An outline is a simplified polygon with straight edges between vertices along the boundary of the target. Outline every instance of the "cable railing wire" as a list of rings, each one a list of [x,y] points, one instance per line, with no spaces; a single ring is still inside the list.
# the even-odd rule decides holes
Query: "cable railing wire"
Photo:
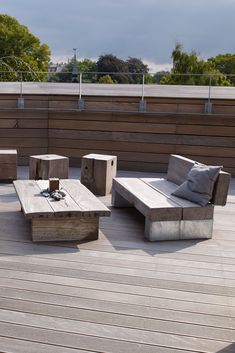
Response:
[[[50,83],[57,84],[61,83],[72,84],[72,87],[77,87],[78,101],[78,110],[84,110],[83,91],[83,84],[89,83],[90,84],[102,85],[107,82],[99,82],[98,78],[106,76],[115,77],[115,76],[123,78],[124,76],[133,78],[140,77],[140,81],[134,80],[129,82],[126,84],[140,86],[139,94],[140,100],[140,111],[146,111],[145,92],[145,87],[151,85],[161,85],[161,82],[156,82],[146,79],[160,73],[162,72],[150,72],[146,73],[140,72],[116,72],[90,71],[78,72],[76,83],[69,81],[72,76],[73,72],[62,72],[64,71],[56,72],[46,71],[34,72],[34,80],[25,79],[29,73],[32,74],[31,71],[24,70],[20,71],[8,70],[0,70],[0,82],[20,82],[19,91],[19,104],[20,108],[24,108],[23,97],[24,89],[24,85],[32,82],[42,84]],[[208,82],[207,84],[197,85],[185,82],[171,84],[163,83],[170,86],[175,85],[198,86],[207,86],[208,90],[207,101],[205,110],[209,113],[211,112],[211,95],[212,87],[221,85],[213,84],[213,79],[220,77],[229,79],[233,78],[235,82],[235,74],[209,73],[199,74],[201,73],[185,73],[163,72],[161,77],[174,77],[179,78],[183,77],[196,78],[200,77],[207,78]],[[127,83],[126,82],[118,82],[114,80],[111,84],[120,86]],[[14,74],[14,80],[7,80],[7,75]],[[92,77],[89,82],[88,76]],[[42,78],[39,81],[38,78]],[[231,86],[233,86],[231,81]]]

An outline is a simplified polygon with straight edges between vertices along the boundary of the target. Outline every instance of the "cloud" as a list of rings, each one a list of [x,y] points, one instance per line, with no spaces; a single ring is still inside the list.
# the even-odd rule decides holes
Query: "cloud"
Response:
[[[151,73],[155,73],[161,71],[170,71],[172,68],[172,64],[167,63],[157,64],[154,62],[144,59],[143,60],[144,64],[146,64],[148,66],[150,74]]]
[[[49,45],[53,55],[66,58],[72,56],[74,46],[78,49],[79,57],[98,57],[103,54],[111,53],[125,59],[129,56],[141,58],[158,65],[171,62],[171,53],[177,40],[183,44],[186,51],[194,50],[203,57],[213,56],[219,53],[228,52],[235,52],[233,36],[235,29],[234,15],[235,11],[235,0],[229,0],[120,0],[116,1],[106,0],[48,0],[10,0],[1,5],[1,12],[15,16],[19,22],[28,26],[31,32],[38,36],[41,40]]]

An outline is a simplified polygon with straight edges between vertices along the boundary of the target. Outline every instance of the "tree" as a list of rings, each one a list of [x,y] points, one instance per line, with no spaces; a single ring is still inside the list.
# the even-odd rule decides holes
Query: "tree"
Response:
[[[96,75],[97,70],[97,66],[96,62],[86,58],[84,60],[78,61],[76,63],[78,69],[78,73],[82,73],[82,82],[89,83],[96,82],[97,80],[97,73]],[[54,74],[50,76],[50,81],[53,82],[72,82],[72,75],[73,59],[71,59],[71,60],[68,64],[64,66],[61,72]]]
[[[2,76],[2,80],[15,80],[19,77],[18,72],[23,71],[22,76],[23,80],[36,81],[45,79],[48,66],[50,59],[50,52],[49,48],[46,44],[42,44],[38,38],[31,33],[26,26],[22,25],[13,17],[4,14],[0,14],[0,71],[9,71]]]
[[[136,58],[132,57],[129,57],[127,61],[126,60],[128,67],[128,72],[129,72],[133,74],[128,77],[130,77],[129,82],[132,83],[142,83],[143,77],[143,75],[142,74],[146,74],[150,71],[149,70],[148,66],[143,63],[141,59]],[[139,73],[143,73],[141,74]]]
[[[164,78],[162,77],[168,76],[171,74],[169,73],[171,72],[167,71],[161,70],[163,71],[159,71],[154,74],[152,80],[153,80],[153,84],[154,83],[160,84],[162,79]]]
[[[215,67],[218,70],[222,73],[226,75],[234,75],[234,76],[227,76],[227,79],[232,83],[230,84],[235,85],[235,59],[235,54],[220,54],[216,56],[209,58],[208,61],[212,63]]]
[[[144,80],[145,84],[150,84],[155,83],[153,81],[153,77],[150,73],[146,73],[148,74],[145,74]]]
[[[109,74],[113,81],[115,81],[118,83],[129,83],[130,78],[128,76],[128,67],[127,62],[111,54],[106,54],[108,55],[104,55],[100,56],[97,62],[97,68],[99,73],[98,78],[102,77],[104,75]]]
[[[110,76],[111,75],[105,75],[101,77],[100,77],[98,82],[100,83],[107,84],[113,84],[117,82],[114,82]]]
[[[160,82],[164,84],[176,84],[199,85],[207,85],[211,82],[212,85],[230,85],[229,79],[227,80],[226,76],[221,73],[215,66],[211,61],[206,61],[199,59],[195,51],[193,51],[189,54],[188,54],[182,50],[183,48],[181,44],[177,43],[172,53],[173,64],[173,68],[171,74],[163,77]]]
[[[86,58],[84,60],[80,61],[78,61],[78,72],[83,73],[82,80],[83,78],[83,82],[87,82],[88,83],[97,81],[97,64],[96,62]]]

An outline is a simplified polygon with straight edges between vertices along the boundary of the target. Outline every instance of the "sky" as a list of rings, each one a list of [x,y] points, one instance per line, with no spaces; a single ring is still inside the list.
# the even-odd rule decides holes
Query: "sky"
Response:
[[[73,48],[77,48],[78,59],[88,58],[96,60],[100,55],[112,54],[124,59],[134,57],[142,59],[149,67],[152,72],[169,68],[171,64],[171,54],[177,42],[181,43],[185,51],[190,52],[194,50],[203,59],[219,54],[230,53],[235,53],[235,42],[234,38],[235,30],[235,0],[0,0],[0,12],[14,17],[22,24],[28,27],[31,32],[50,47],[53,62],[67,61],[73,54]]]

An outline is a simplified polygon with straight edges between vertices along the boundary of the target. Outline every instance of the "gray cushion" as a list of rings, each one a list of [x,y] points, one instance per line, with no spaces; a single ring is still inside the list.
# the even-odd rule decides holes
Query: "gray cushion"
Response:
[[[208,204],[212,197],[213,190],[215,182],[222,167],[218,166],[194,165],[188,174],[186,181],[181,184],[172,194],[172,195],[180,197],[197,203],[202,206]]]

